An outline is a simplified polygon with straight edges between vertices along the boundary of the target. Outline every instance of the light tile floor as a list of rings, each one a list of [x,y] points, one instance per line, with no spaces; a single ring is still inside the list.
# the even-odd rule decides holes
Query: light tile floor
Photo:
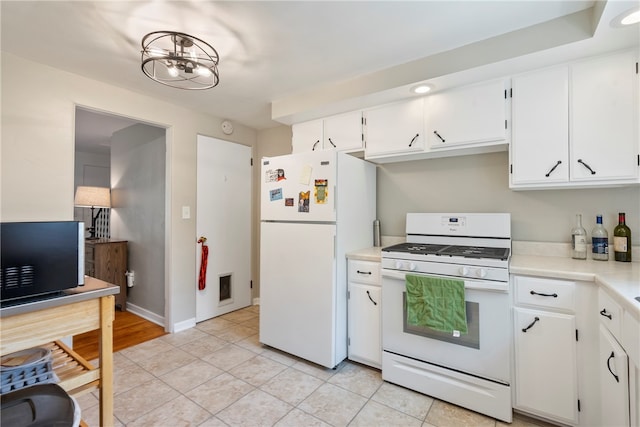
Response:
[[[114,355],[114,426],[293,426],[408,426],[488,426],[495,427],[509,425],[494,419],[383,381],[380,371],[345,360],[335,369],[326,369],[260,344],[258,338],[259,306],[252,306],[198,324],[195,328],[175,334],[171,334],[122,350]],[[83,420],[91,426],[99,426],[97,392],[79,397]],[[511,425],[519,427],[540,426],[548,424],[516,417]]]

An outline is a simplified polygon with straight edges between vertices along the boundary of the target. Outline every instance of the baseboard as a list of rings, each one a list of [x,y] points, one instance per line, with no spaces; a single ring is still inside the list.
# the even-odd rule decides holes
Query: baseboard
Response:
[[[260,299],[258,296],[257,298],[253,298],[253,305],[260,305]]]
[[[128,301],[126,305],[126,310],[131,312],[134,314],[160,326],[165,327],[165,320],[163,316],[160,316],[148,310],[130,303]]]
[[[194,328],[196,325],[195,317],[184,321],[173,324],[170,331],[172,333],[176,333],[189,329]]]

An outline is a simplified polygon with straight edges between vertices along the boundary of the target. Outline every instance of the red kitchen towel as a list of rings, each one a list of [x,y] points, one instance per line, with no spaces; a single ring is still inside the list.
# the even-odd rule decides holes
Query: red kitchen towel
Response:
[[[202,244],[201,259],[201,263],[198,281],[198,290],[204,290],[206,286],[206,276],[208,256],[208,246],[206,243],[206,238],[202,237],[198,241],[198,243]]]

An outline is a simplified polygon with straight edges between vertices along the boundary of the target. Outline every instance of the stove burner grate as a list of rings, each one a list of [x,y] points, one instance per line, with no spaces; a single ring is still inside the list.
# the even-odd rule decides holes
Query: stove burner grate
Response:
[[[507,260],[510,252],[510,248],[485,247],[430,244],[411,243],[407,242],[388,247],[382,249],[383,252],[397,252],[414,254],[419,255],[456,256],[468,258],[485,259],[492,259]]]

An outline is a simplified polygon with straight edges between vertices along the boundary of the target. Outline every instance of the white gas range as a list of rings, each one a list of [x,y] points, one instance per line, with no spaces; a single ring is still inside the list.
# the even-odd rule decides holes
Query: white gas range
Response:
[[[512,419],[511,396],[511,353],[510,349],[511,319],[509,304],[509,263],[511,244],[510,214],[500,213],[482,214],[474,213],[407,213],[406,233],[407,242],[382,249],[383,351],[382,375],[385,380],[508,422]],[[444,332],[408,323],[405,298],[406,290],[405,284],[407,274],[464,280],[467,332]]]

